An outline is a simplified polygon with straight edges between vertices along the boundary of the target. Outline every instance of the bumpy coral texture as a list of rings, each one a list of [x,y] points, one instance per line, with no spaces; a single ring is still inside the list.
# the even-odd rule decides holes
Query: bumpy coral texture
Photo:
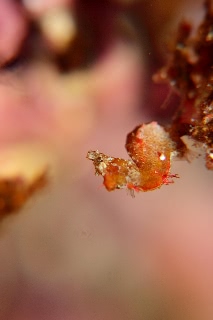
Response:
[[[165,127],[159,125],[155,122],[140,125],[127,136],[126,148],[131,160],[127,161],[122,159],[109,157],[94,151],[88,153],[88,158],[94,162],[96,174],[104,176],[104,184],[107,190],[121,189],[125,187],[131,190],[142,191],[146,191],[153,190],[174,181],[171,179],[178,176],[170,174],[170,164],[172,155],[176,155],[180,158],[184,157],[189,161],[189,146],[186,141],[185,137],[193,143],[191,144],[205,150],[206,168],[213,171],[213,0],[207,0],[205,4],[206,12],[204,19],[197,31],[195,36],[191,37],[192,29],[191,23],[183,22],[180,24],[175,41],[170,46],[170,55],[167,65],[154,75],[153,79],[158,82],[165,82],[170,84],[173,93],[180,95],[180,103],[170,124]]]
[[[206,13],[203,21],[197,31],[195,36],[191,36],[192,31],[192,27],[188,22],[183,22],[179,27],[177,37],[175,41],[171,46],[171,51],[169,60],[167,65],[153,78],[159,82],[168,82],[174,90],[180,95],[181,102],[170,127],[170,134],[177,144],[179,153],[184,154],[186,150],[180,138],[185,135],[190,136],[193,140],[204,148],[206,155],[206,167],[211,170],[213,169],[213,0],[208,0],[206,3]]]

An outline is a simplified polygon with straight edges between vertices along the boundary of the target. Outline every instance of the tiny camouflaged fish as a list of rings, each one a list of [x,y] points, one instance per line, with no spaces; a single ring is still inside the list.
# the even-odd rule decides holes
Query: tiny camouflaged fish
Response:
[[[178,174],[170,174],[171,160],[172,157],[175,153],[175,144],[171,139],[165,129],[156,122],[152,122],[147,124],[143,124],[135,128],[132,132],[128,134],[126,142],[126,149],[131,159],[127,160],[111,157],[97,151],[89,151],[87,155],[88,159],[93,161],[96,175],[102,175],[104,179],[104,185],[108,191],[112,191],[116,189],[128,189],[133,196],[135,191],[148,191],[160,188],[163,184],[167,185],[173,182],[173,178],[178,178]]]

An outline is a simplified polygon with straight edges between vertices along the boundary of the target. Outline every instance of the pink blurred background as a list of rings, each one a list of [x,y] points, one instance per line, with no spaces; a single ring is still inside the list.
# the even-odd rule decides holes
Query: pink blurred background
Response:
[[[50,148],[58,164],[54,169],[56,178],[49,185],[26,204],[19,214],[7,218],[1,226],[0,253],[0,319],[21,320],[116,319],[171,320],[209,320],[213,318],[213,258],[212,173],[206,170],[202,158],[196,159],[191,164],[184,161],[173,161],[172,172],[181,176],[174,184],[151,192],[137,194],[132,199],[125,190],[109,193],[103,188],[101,178],[95,177],[92,163],[85,159],[87,151],[92,149],[117,157],[128,157],[124,148],[126,134],[139,124],[151,120],[167,121],[172,113],[172,105],[166,110],[159,109],[168,93],[168,88],[151,84],[152,73],[166,60],[166,40],[174,34],[178,21],[184,17],[189,18],[196,25],[203,15],[202,1],[138,1],[106,0],[102,2],[93,0],[41,1],[36,0],[14,1],[0,0],[0,52],[2,71],[0,86],[0,139],[1,149],[24,142],[28,143],[37,142]],[[69,12],[69,19],[74,19],[74,37],[59,45],[59,40],[49,33],[52,25],[49,19],[50,29],[42,22],[53,9],[57,19],[67,19],[60,13]]]

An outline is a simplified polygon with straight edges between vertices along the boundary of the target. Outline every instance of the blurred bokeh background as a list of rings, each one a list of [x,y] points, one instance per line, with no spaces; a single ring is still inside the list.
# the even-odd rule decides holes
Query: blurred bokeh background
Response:
[[[88,149],[97,150],[116,157],[128,157],[124,148],[126,135],[138,124],[153,120],[169,122],[176,107],[170,101],[166,108],[160,108],[171,90],[167,86],[152,84],[152,75],[167,60],[167,42],[174,37],[179,20],[187,18],[196,26],[202,18],[204,11],[201,0],[45,0],[0,0],[0,146],[0,153],[15,148],[16,152],[8,160],[14,163],[22,161],[32,168],[38,169],[30,154],[35,147],[34,160],[43,157],[51,170],[48,186],[27,202],[20,212],[9,217],[2,222],[0,233],[0,320],[7,320],[94,320],[126,320],[208,320],[213,319],[213,256],[212,173],[206,170],[202,158],[197,159],[192,163],[173,161],[172,172],[181,176],[173,185],[163,187],[156,191],[138,194],[132,199],[125,190],[109,193],[103,188],[101,178],[95,178],[93,165],[85,159]]]

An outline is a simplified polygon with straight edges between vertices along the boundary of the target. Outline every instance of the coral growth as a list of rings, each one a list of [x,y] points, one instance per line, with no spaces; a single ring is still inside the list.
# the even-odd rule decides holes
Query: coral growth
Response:
[[[206,168],[213,170],[213,78],[213,0],[208,0],[206,3],[206,14],[203,21],[194,37],[190,37],[192,26],[186,22],[182,22],[179,27],[176,40],[171,48],[170,58],[167,65],[158,72],[153,78],[157,81],[169,83],[180,95],[181,101],[172,123],[169,128],[171,137],[177,144],[179,153],[184,155],[187,151],[181,140],[182,136],[188,135],[197,143],[205,149],[206,153]]]
[[[20,209],[31,196],[37,191],[47,184],[47,178],[45,173],[41,174],[43,175],[37,177],[31,184],[26,180],[24,180],[22,176],[18,177],[18,176],[13,179],[9,178],[0,180],[0,219],[7,215]]]
[[[206,3],[206,15],[195,36],[191,37],[192,26],[186,22],[182,22],[179,27],[175,41],[172,45],[168,64],[164,67],[153,77],[155,81],[169,83],[172,88],[180,95],[180,103],[173,119],[172,123],[168,125],[164,128],[156,123],[144,124],[140,125],[127,136],[126,148],[132,160],[125,160],[106,156],[96,151],[89,152],[87,157],[94,162],[96,174],[104,176],[104,184],[108,191],[125,187],[132,190],[143,191],[153,190],[160,187],[164,184],[168,184],[175,175],[170,175],[170,160],[172,155],[175,154],[179,157],[188,157],[188,146],[184,137],[188,137],[192,140],[194,145],[201,147],[206,152],[206,167],[213,171],[213,0],[208,0]]]

